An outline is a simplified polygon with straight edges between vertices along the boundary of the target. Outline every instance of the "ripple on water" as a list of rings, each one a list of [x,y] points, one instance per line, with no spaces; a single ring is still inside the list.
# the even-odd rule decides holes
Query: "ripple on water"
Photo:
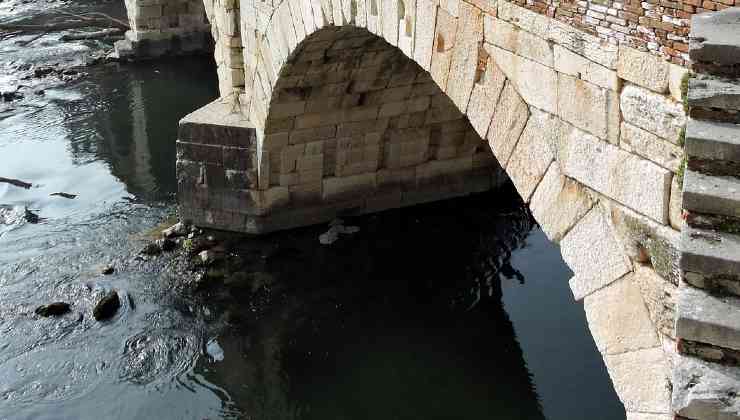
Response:
[[[120,378],[136,384],[143,385],[155,382],[159,383],[168,382],[191,369],[201,352],[202,338],[193,333],[171,329],[163,330],[145,331],[126,340],[121,369]]]

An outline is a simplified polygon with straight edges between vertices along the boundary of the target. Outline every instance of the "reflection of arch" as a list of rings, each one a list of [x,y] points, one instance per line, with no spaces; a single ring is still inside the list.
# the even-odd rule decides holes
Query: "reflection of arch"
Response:
[[[625,65],[616,70],[622,56],[626,63],[647,59],[657,67],[665,65],[638,51],[602,44],[599,39],[564,24],[503,1],[493,10],[486,2],[441,2],[439,7],[429,1],[405,2],[402,8],[394,0],[312,1],[293,0],[274,5],[271,14],[241,4],[241,47],[235,47],[244,57],[244,88],[237,77],[225,88],[222,77],[222,96],[237,99],[243,114],[255,127],[258,186],[248,186],[255,208],[238,214],[249,229],[264,220],[278,220],[279,209],[302,209],[309,203],[291,202],[290,186],[280,185],[281,167],[298,167],[295,157],[306,151],[284,153],[297,143],[290,138],[312,118],[323,118],[306,111],[312,94],[306,92],[305,72],[315,61],[322,70],[317,77],[338,78],[342,69],[332,55],[337,42],[369,52],[394,54],[396,47],[431,76],[438,88],[468,120],[471,128],[486,141],[549,237],[561,244],[563,257],[576,274],[570,283],[577,299],[585,299],[592,330],[628,413],[669,413],[668,365],[660,344],[674,336],[664,309],[672,299],[677,232],[670,227],[676,216],[668,213],[676,164],[639,148],[643,141],[673,150],[684,116],[679,104],[666,95],[669,85],[646,80]],[[349,185],[348,191],[363,185],[334,174],[321,184],[322,192],[313,196],[327,198],[326,186]],[[327,218],[294,212],[289,221],[317,222]],[[352,82],[370,84],[378,77],[363,78],[369,71],[352,73]],[[400,13],[412,14],[412,36],[407,36]],[[206,224],[217,220],[212,206],[201,207]],[[357,114],[364,122],[378,119]],[[386,42],[368,36],[365,29]],[[374,180],[368,190],[378,191]]]

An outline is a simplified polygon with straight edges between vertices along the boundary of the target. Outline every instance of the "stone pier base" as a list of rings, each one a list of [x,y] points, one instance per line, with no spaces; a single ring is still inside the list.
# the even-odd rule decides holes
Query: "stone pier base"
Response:
[[[205,31],[181,33],[176,31],[165,33],[157,33],[151,35],[127,31],[124,40],[117,41],[114,46],[115,48],[115,53],[119,59],[132,60],[155,58],[166,56],[195,55],[198,54],[210,54],[213,49],[213,41],[207,29]]]
[[[115,43],[115,54],[121,59],[135,60],[140,59],[155,58],[167,55],[186,55],[202,53],[211,53],[213,49],[213,42],[210,32],[210,25],[207,20],[204,4],[201,0],[125,0],[126,8],[131,29],[126,32],[125,39]]]
[[[257,129],[229,105],[218,100],[188,115],[180,121],[177,150],[178,201],[181,217],[198,226],[257,234],[326,222],[339,216],[358,215],[486,191],[503,183],[507,177],[490,152],[471,154],[464,157],[439,161],[432,160],[400,169],[384,169],[344,176],[334,176],[318,179],[313,188],[303,190],[277,185],[263,185],[261,171],[269,171],[269,162],[259,162]]]

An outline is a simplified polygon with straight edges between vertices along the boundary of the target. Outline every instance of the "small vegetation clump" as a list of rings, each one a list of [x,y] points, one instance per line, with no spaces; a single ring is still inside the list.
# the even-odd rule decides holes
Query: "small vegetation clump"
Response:
[[[680,88],[684,111],[687,113],[689,112],[688,95],[689,81],[692,76],[692,72],[686,72],[682,78]]]

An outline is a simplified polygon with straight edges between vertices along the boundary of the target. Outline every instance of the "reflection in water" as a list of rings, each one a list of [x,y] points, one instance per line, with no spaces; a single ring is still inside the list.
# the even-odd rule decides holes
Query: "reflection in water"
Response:
[[[158,205],[152,201],[167,199],[175,189],[174,144],[177,119],[213,98],[216,92],[212,62],[187,61],[94,69],[88,79],[67,88],[50,89],[44,97],[26,99],[0,121],[0,166],[7,175],[40,185],[30,190],[0,188],[0,204],[36,209],[46,222],[30,226],[0,210],[0,300],[0,418],[37,419],[157,418],[338,419],[616,419],[623,415],[578,308],[567,292],[567,271],[556,248],[542,238],[512,190],[382,213],[351,220],[363,230],[326,248],[317,244],[322,227],[312,227],[252,239],[236,238],[229,244],[246,269],[199,293],[183,290],[166,257],[151,261],[133,259],[142,232],[172,212],[172,200]],[[524,310],[547,317],[547,305],[562,305],[569,314],[569,336],[521,321]],[[112,321],[99,324],[90,317],[94,303],[111,287],[120,291],[123,307]],[[72,303],[72,314],[43,320],[32,314],[36,305],[59,300]],[[549,363],[553,356],[530,346],[534,335],[580,357]],[[556,379],[587,365],[591,374],[571,378],[567,392],[561,392]],[[553,293],[537,294],[530,284],[550,280]],[[99,265],[112,262],[117,266],[114,276],[100,276]],[[79,194],[73,201],[47,195],[56,190]],[[532,263],[547,255],[544,271],[532,272]],[[129,193],[144,199],[142,205],[120,200]],[[599,402],[582,406],[582,398]]]

